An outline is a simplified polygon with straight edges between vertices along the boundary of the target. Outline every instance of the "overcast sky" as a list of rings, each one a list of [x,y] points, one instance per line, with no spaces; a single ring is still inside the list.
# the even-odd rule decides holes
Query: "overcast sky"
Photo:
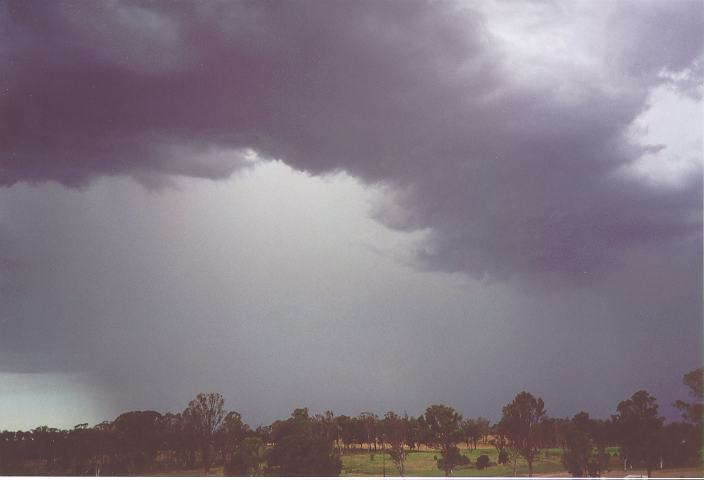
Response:
[[[0,429],[99,422],[131,409],[181,410],[200,391],[219,391],[251,426],[287,416],[296,406],[355,415],[365,410],[419,413],[430,403],[450,403],[466,416],[499,419],[501,407],[523,388],[544,399],[549,415],[564,416],[585,410],[600,418],[614,413],[617,403],[643,387],[658,397],[662,412],[675,420],[671,402],[685,396],[681,375],[702,365],[702,160],[703,2],[663,1],[650,2],[515,2],[315,1],[264,2],[0,1]]]

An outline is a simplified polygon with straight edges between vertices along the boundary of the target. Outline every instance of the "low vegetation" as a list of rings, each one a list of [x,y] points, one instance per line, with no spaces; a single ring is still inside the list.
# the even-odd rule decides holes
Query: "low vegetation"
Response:
[[[644,469],[649,477],[667,471],[672,476],[702,476],[702,413],[704,368],[683,376],[693,398],[676,402],[684,421],[666,424],[658,414],[656,398],[641,390],[619,403],[610,419],[592,419],[585,411],[568,418],[549,418],[542,399],[522,391],[502,409],[502,419],[492,426],[485,418],[465,419],[449,405],[431,405],[417,418],[388,411],[383,418],[367,411],[354,418],[329,412],[311,416],[307,409],[296,409],[288,419],[253,429],[244,423],[239,413],[225,411],[223,397],[217,393],[199,394],[182,412],[162,414],[154,411],[134,411],[91,427],[84,423],[69,430],[41,427],[30,431],[0,432],[0,475],[107,475],[348,476],[508,476],[570,474],[576,477],[622,476],[633,469]]]

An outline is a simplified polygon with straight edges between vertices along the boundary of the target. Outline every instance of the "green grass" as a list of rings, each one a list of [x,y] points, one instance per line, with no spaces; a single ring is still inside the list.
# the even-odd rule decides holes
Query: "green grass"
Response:
[[[398,472],[388,455],[383,455],[379,452],[373,455],[373,460],[368,452],[344,453],[341,458],[343,463],[341,476],[382,476],[384,471],[384,463],[387,476],[398,476]],[[497,451],[493,449],[480,449],[474,450],[462,449],[462,453],[468,456],[471,464],[453,470],[453,476],[513,476],[513,465],[497,465]],[[429,451],[409,452],[405,465],[405,476],[443,476],[443,472],[437,468],[436,461],[437,452]],[[534,473],[545,473],[565,471],[561,461],[562,449],[548,449],[541,452],[539,458],[534,463]],[[488,455],[491,461],[491,466],[483,470],[477,470],[474,465],[477,458],[483,454]],[[520,458],[516,466],[517,475],[527,474],[527,464]]]
[[[180,470],[162,471],[151,473],[143,473],[140,475],[149,476],[153,476],[196,477],[204,476],[204,472],[203,468],[196,468],[194,469],[184,470]],[[221,466],[213,466],[210,470],[207,476],[224,476],[224,468]]]
[[[342,454],[341,459],[343,464],[341,476],[384,476],[398,476],[398,472],[387,454],[383,456],[379,451],[373,454],[373,461],[368,451],[357,451]],[[494,448],[480,448],[476,450],[461,449],[463,454],[467,455],[470,460],[470,465],[458,468],[453,472],[453,476],[460,476],[505,477],[514,475],[513,465],[496,465],[497,453]],[[435,456],[438,452],[430,451],[409,452],[406,464],[405,476],[410,477],[426,476],[431,477],[442,477],[444,473],[437,468]],[[562,449],[557,448],[542,450],[534,463],[534,475],[546,475],[557,472],[566,472],[561,462]],[[203,470],[199,468],[190,470],[180,470],[144,473],[149,476],[203,476]],[[669,477],[701,477],[701,468],[686,468],[658,472]],[[474,465],[477,458],[483,454],[490,456],[491,465],[487,469],[477,470]],[[612,476],[622,477],[626,472],[620,472],[621,464],[618,458],[611,458]],[[527,464],[520,458],[516,465],[516,476],[527,476]],[[223,468],[220,466],[214,466],[208,476],[223,476]],[[606,451],[612,456],[618,452],[618,448],[610,447]],[[643,473],[635,470],[627,473]]]

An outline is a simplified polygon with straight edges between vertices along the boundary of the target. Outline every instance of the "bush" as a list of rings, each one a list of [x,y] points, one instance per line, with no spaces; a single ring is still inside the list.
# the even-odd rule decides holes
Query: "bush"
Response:
[[[452,471],[455,467],[459,466],[463,466],[469,464],[469,460],[467,456],[461,454],[459,448],[453,446],[449,448],[445,456],[441,456],[437,461],[437,467],[441,470],[448,472]]]
[[[475,466],[476,465],[477,470],[482,470],[488,467],[490,463],[490,458],[486,455],[480,455],[476,460]]]

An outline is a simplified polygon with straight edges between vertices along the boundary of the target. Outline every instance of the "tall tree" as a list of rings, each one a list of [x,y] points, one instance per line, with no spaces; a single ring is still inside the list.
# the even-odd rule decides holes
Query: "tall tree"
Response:
[[[631,398],[618,403],[617,412],[614,421],[622,457],[627,465],[644,465],[650,478],[653,467],[659,463],[661,456],[661,447],[660,442],[663,419],[658,416],[658,405],[655,398],[646,391],[642,390],[633,394]]]
[[[162,440],[165,450],[170,462],[181,466],[192,465],[193,456],[191,453],[192,443],[188,437],[183,418],[181,413],[166,413],[161,417],[160,426]]]
[[[184,419],[192,428],[201,453],[201,460],[206,474],[208,473],[213,460],[213,451],[215,446],[216,434],[223,424],[225,417],[224,400],[221,394],[217,393],[199,393],[194,400],[189,403],[182,415]]]
[[[367,445],[370,452],[372,451],[372,443],[375,451],[377,446],[376,433],[378,420],[378,416],[371,412],[362,412],[359,416],[360,423],[363,429],[364,434]]]
[[[528,476],[532,477],[533,463],[540,450],[540,426],[546,417],[543,399],[535,397],[527,392],[521,391],[512,402],[503,407],[502,412],[501,427],[509,441],[510,446],[519,455],[525,459],[528,465]]]
[[[573,427],[568,432],[566,436],[566,442],[565,449],[562,456],[562,460],[563,464],[569,473],[574,477],[583,477],[587,476],[592,450],[592,444],[587,432]]]
[[[227,463],[232,455],[237,449],[241,442],[251,431],[248,425],[243,422],[241,416],[238,412],[232,411],[226,415],[220,428],[215,433],[215,444],[218,450],[221,454],[224,462]]]
[[[405,470],[405,461],[407,457],[405,446],[408,441],[409,427],[408,416],[401,417],[392,411],[388,411],[382,421],[382,425],[384,434],[383,439],[390,444],[388,451],[393,463],[399,472],[399,476],[404,476]]]
[[[480,427],[473,419],[468,419],[462,422],[462,428],[464,440],[468,448],[472,445],[474,449],[476,449],[478,440],[481,438]]]
[[[316,414],[315,419],[321,434],[332,446],[339,440],[337,422],[336,424],[334,413],[328,410],[321,414]]]
[[[411,416],[404,414],[404,420],[407,426],[407,433],[406,444],[410,450],[414,450],[422,441],[422,430],[419,426],[419,420]]]
[[[487,441],[487,437],[490,432],[490,421],[486,418],[479,416],[474,421],[478,429],[484,443],[488,442]]]
[[[468,464],[469,460],[466,456],[462,455],[456,445],[462,440],[463,435],[461,423],[463,417],[451,407],[443,405],[432,405],[426,409],[425,413],[420,420],[421,426],[427,433],[427,437],[426,442],[431,445],[440,450],[441,458],[437,460],[438,468],[444,471],[445,476],[449,476],[455,467]]]
[[[119,454],[121,463],[123,462],[128,474],[132,474],[138,470],[147,470],[153,463],[160,446],[161,436],[161,414],[155,411],[132,411],[119,415],[112,423],[112,433],[115,439],[115,451]]]
[[[340,415],[335,418],[335,422],[339,438],[342,443],[343,450],[347,451],[350,447],[350,445],[353,441],[355,437],[354,432],[354,427],[353,420],[348,416],[344,415]]]
[[[578,412],[571,421],[558,423],[559,435],[562,441],[564,450],[562,460],[565,467],[574,477],[598,477],[608,465],[608,455],[603,448],[599,447],[594,439],[600,425],[590,418],[587,412]],[[599,451],[593,450],[596,445]]]

